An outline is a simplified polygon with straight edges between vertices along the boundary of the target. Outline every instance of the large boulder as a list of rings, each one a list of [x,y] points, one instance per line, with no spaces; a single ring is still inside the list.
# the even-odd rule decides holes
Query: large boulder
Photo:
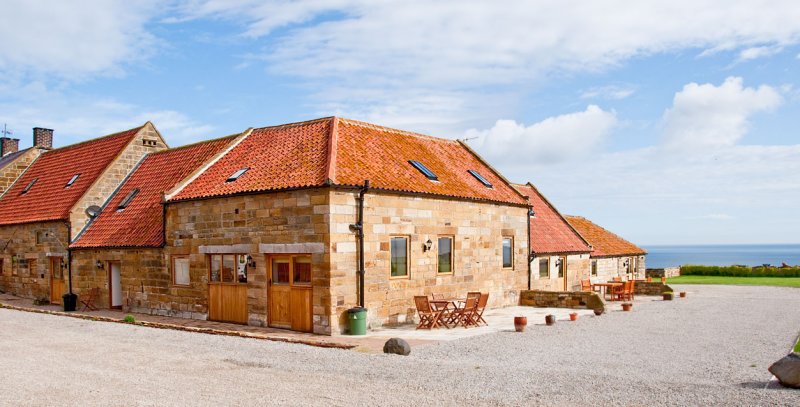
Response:
[[[777,377],[781,384],[788,387],[796,388],[800,388],[800,356],[796,353],[791,353],[770,366],[768,370]]]
[[[405,340],[398,338],[391,338],[384,344],[383,352],[389,354],[396,354],[405,356],[409,355],[411,350],[409,344]]]

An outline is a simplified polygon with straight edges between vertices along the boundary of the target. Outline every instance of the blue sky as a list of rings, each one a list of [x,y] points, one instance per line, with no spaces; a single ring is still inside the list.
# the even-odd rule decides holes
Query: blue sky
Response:
[[[800,220],[795,209],[800,197],[800,44],[800,4],[776,1],[765,7],[756,2],[676,1],[660,4],[618,1],[463,2],[301,1],[204,0],[160,2],[83,1],[70,4],[8,0],[0,4],[5,23],[0,28],[0,118],[27,147],[32,126],[54,127],[58,146],[153,121],[172,146],[239,132],[243,129],[336,115],[448,138],[464,138],[507,177],[517,182],[533,181],[563,213],[583,215],[640,244],[749,243],[796,243]]]

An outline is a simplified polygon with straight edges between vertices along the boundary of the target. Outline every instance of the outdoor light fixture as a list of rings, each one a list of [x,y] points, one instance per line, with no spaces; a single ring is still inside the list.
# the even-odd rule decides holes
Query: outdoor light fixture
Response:
[[[530,217],[534,217],[535,215],[534,209],[531,207],[530,209],[529,207],[528,216]]]
[[[101,260],[97,260],[96,263],[96,267],[99,269],[103,269],[104,267],[104,265],[102,261]]]
[[[433,242],[429,239],[423,244],[423,251],[425,252],[431,250]]]
[[[246,260],[248,268],[249,267],[254,268],[256,267],[256,263],[252,257],[253,256],[247,255]]]

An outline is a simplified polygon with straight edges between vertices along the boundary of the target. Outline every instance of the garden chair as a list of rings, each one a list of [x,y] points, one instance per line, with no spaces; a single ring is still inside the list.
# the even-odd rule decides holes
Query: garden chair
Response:
[[[587,292],[591,292],[592,291],[592,287],[591,280],[587,279],[588,280],[581,280],[581,291]]]
[[[418,313],[419,319],[419,323],[416,329],[431,329],[436,322],[437,317],[439,313],[434,311],[431,307],[429,300],[427,296],[414,296],[415,303]]]
[[[632,281],[626,281],[623,285],[619,287],[615,287],[616,290],[612,293],[618,299],[622,301],[627,300],[632,298]]]
[[[489,293],[480,293],[480,295],[472,320],[477,327],[481,323],[488,325],[488,324],[482,317],[485,309],[488,303]]]
[[[461,325],[465,328],[476,325],[474,320],[474,316],[480,299],[480,293],[468,293],[464,306],[453,311],[450,321],[455,324],[455,326]]]
[[[83,299],[80,300],[83,305],[82,311],[86,311],[88,309],[91,311],[97,311],[98,309],[94,304],[99,295],[99,287],[93,287],[88,291],[88,295]]]

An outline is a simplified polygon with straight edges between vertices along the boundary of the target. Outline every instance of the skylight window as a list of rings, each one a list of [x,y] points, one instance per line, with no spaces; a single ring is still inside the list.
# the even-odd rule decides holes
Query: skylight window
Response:
[[[424,165],[418,161],[412,160],[407,161],[418,170],[429,179],[433,181],[438,181],[438,177],[430,170]]]
[[[238,170],[228,178],[227,177],[226,183],[234,182],[235,181],[249,170],[249,166]]]
[[[131,191],[128,194],[119,204],[117,208],[118,212],[119,211],[123,210],[129,206],[132,201],[139,192],[139,188],[136,188]]]
[[[65,186],[65,188],[67,188],[71,187],[81,174],[76,174],[72,176],[72,177]]]
[[[29,192],[33,186],[37,183],[38,179],[39,178],[35,178],[25,187],[21,193],[21,195],[23,195]]]
[[[485,186],[488,188],[493,188],[493,185],[486,179],[480,174],[476,171],[472,170],[468,170],[468,172]]]

